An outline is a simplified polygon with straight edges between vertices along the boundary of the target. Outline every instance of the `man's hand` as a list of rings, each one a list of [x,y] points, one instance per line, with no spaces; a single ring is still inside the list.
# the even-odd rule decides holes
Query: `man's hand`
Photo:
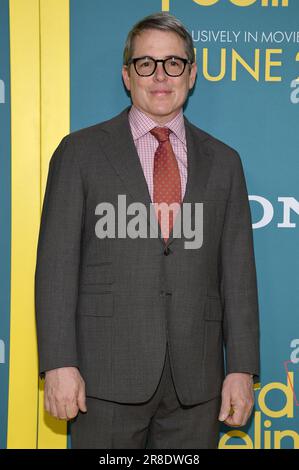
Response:
[[[254,403],[254,399],[253,380],[250,374],[246,373],[229,373],[226,377],[223,383],[222,392],[222,403],[219,416],[219,420],[222,421],[229,426],[244,426],[251,414]]]
[[[73,419],[78,413],[79,409],[85,413],[87,411],[85,399],[85,383],[77,368],[75,367],[63,367],[46,371],[45,377],[44,400],[45,410],[51,415],[59,419]]]

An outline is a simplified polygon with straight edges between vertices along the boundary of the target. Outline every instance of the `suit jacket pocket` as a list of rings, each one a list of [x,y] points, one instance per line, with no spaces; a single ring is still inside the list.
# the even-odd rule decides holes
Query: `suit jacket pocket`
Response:
[[[89,285],[112,284],[114,281],[114,276],[112,263],[107,261],[107,262],[88,264],[82,267],[80,282],[81,285]]]
[[[221,299],[216,297],[207,297],[204,312],[204,319],[208,321],[222,321],[223,317],[223,310],[222,306]]]
[[[108,292],[94,293],[80,293],[78,300],[77,311],[78,315],[94,316],[101,317],[108,317],[113,315],[114,305],[114,296],[112,292],[106,291]]]

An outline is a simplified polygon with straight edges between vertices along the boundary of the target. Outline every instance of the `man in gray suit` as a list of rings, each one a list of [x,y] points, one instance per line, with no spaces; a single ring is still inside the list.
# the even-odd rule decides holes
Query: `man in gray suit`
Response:
[[[35,278],[36,312],[40,376],[45,378],[45,409],[54,417],[70,420],[72,448],[218,448],[220,420],[231,426],[244,426],[250,416],[254,403],[253,383],[259,379],[259,327],[256,276],[250,210],[242,164],[238,153],[232,148],[190,123],[183,113],[183,106],[195,82],[197,70],[191,36],[179,20],[166,13],[159,13],[145,18],[135,25],[128,36],[124,52],[123,79],[134,103],[112,119],[69,134],[63,138],[51,158],[40,227]],[[136,214],[136,207],[143,205],[137,220],[147,228],[154,226],[151,205],[165,202],[183,208],[197,204],[201,210],[186,211],[192,226],[201,231],[203,241],[197,246],[187,246],[187,233],[177,236],[171,223],[181,219],[173,217],[166,235],[159,222],[157,236],[133,236],[124,216]],[[120,194],[134,211],[124,212]],[[106,216],[112,206],[116,211],[117,219]]]

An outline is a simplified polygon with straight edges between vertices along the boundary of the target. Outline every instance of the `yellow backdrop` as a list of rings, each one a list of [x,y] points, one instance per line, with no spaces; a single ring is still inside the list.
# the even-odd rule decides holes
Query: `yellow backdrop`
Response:
[[[11,299],[9,391],[7,448],[66,448],[66,422],[54,419],[44,412],[43,393],[43,382],[38,377],[38,370],[34,302],[34,277],[39,223],[50,157],[61,139],[70,129],[69,4],[69,0],[10,0],[10,39],[11,85],[12,207]]]

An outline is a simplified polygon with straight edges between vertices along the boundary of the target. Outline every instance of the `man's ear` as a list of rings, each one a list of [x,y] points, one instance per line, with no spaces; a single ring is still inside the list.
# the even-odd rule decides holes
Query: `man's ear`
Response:
[[[125,65],[123,65],[122,70],[122,74],[123,80],[128,91],[130,91],[131,87],[130,80],[130,76],[129,67]]]
[[[190,75],[189,80],[189,89],[191,90],[193,87],[195,83],[197,74],[197,66],[196,62],[194,62],[191,67]]]

